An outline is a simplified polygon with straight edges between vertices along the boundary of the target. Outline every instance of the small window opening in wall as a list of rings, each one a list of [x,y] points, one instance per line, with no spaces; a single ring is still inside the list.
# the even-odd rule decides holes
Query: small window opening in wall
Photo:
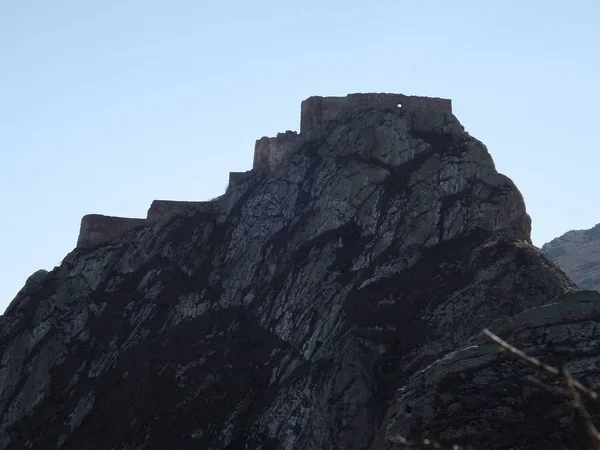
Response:
[[[402,108],[402,104],[400,102],[397,106],[398,108]]]

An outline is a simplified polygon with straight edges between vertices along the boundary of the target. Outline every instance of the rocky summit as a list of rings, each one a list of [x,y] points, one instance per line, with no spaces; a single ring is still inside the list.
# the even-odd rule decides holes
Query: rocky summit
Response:
[[[530,244],[530,221],[522,196],[510,178],[498,173],[485,145],[467,133],[452,112],[450,100],[394,94],[352,94],[345,97],[312,97],[302,102],[300,133],[289,131],[257,140],[252,171],[231,174],[227,192],[211,202],[155,201],[143,220],[90,215],[83,218],[77,246],[54,271],[34,273],[0,319],[0,449],[184,449],[399,449],[398,435],[417,440],[433,432],[441,442],[492,448],[585,448],[587,437],[563,400],[522,379],[529,369],[504,355],[481,332],[485,327],[544,361],[567,360],[572,375],[591,383],[598,380],[600,293],[582,292],[550,258]]]
[[[542,246],[542,250],[559,263],[559,264],[565,271],[577,284],[582,289],[586,289],[600,291],[600,223],[588,230],[574,230],[570,231]]]

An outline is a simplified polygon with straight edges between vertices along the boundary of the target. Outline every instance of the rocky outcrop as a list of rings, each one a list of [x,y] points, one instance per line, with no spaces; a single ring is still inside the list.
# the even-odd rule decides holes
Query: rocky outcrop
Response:
[[[544,245],[541,249],[555,260],[576,283],[582,289],[586,289],[600,291],[600,223],[592,228],[587,230],[572,230]]]
[[[411,377],[410,381],[397,392],[396,399],[386,415],[385,426],[371,450],[389,448],[389,440],[399,435],[418,439],[435,436],[439,441],[477,448],[536,449],[566,448],[573,449],[593,449],[582,423],[574,420],[573,411],[565,398],[545,391],[523,377],[535,375],[559,391],[560,385],[529,368],[516,358],[500,354],[498,346],[482,335],[478,335],[460,348]],[[598,343],[597,324],[600,319],[600,293],[592,291],[565,294],[556,299],[555,303],[526,311],[507,321],[495,330],[501,337],[533,357],[541,357],[546,364],[561,365],[568,361],[571,375],[576,379],[585,380],[586,385],[597,386],[600,382],[600,373],[592,368],[600,358],[600,347]],[[596,417],[600,416],[600,405],[591,404],[590,409]]]
[[[0,415],[0,448],[176,449],[363,449],[382,444],[389,429],[412,432],[416,422],[401,422],[395,411],[403,406],[402,391],[413,401],[422,394],[424,409],[435,392],[416,390],[421,376],[448,354],[471,344],[484,327],[507,330],[517,314],[552,302],[565,303],[559,296],[577,289],[552,260],[530,244],[530,221],[521,195],[510,179],[498,173],[484,145],[466,133],[449,111],[431,113],[436,126],[414,128],[415,117],[425,121],[427,108],[408,109],[361,102],[359,109],[344,108],[302,138],[302,145],[273,164],[238,177],[218,202],[219,215],[193,211],[153,221],[92,248],[76,248],[59,267],[27,284],[0,318]],[[427,410],[420,425],[423,429],[445,423],[445,413],[434,414]],[[596,316],[582,307],[577,323],[595,324]],[[492,406],[464,400],[471,416]],[[460,416],[452,416],[458,421],[447,437],[463,435]],[[482,442],[496,436],[493,426],[475,437]],[[546,430],[531,428],[534,437]]]

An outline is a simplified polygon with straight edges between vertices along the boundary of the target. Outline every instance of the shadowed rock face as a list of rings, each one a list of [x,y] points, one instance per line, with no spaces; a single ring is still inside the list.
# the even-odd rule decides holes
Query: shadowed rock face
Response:
[[[576,287],[553,262],[529,243],[530,223],[521,195],[510,179],[497,173],[484,145],[464,132],[443,135],[414,131],[401,108],[371,109],[344,113],[327,125],[326,134],[306,142],[268,174],[254,173],[219,198],[224,211],[218,218],[200,211],[152,222],[93,249],[75,249],[54,271],[32,278],[0,318],[0,375],[3,381],[0,396],[0,448],[176,449],[364,449],[376,444],[388,427],[404,427],[390,414],[403,400],[395,396],[398,389],[416,384],[424,368],[471,341],[484,326],[499,325],[525,310],[546,304]],[[475,404],[472,415],[490,405]]]
[[[560,387],[514,358],[500,353],[496,344],[479,334],[466,346],[452,353],[412,376],[409,382],[398,391],[396,398],[384,421],[385,426],[372,450],[391,448],[383,438],[399,434],[413,438],[424,437],[434,423],[437,438],[441,441],[465,445],[470,444],[477,448],[528,449],[554,448],[587,449],[593,448],[587,438],[587,433],[581,422],[575,421],[567,399],[543,391],[523,378],[528,375],[535,375],[544,382]],[[502,339],[549,364],[558,365],[567,361],[572,376],[588,385],[597,386],[600,380],[597,362],[600,358],[597,329],[600,318],[600,294],[593,290],[562,295],[552,304],[532,309],[519,314],[494,330]],[[589,409],[597,419],[600,414],[600,405],[590,404]]]
[[[582,289],[586,289],[600,291],[600,223],[592,228],[587,230],[572,230],[544,245],[541,249],[555,260],[576,283]]]

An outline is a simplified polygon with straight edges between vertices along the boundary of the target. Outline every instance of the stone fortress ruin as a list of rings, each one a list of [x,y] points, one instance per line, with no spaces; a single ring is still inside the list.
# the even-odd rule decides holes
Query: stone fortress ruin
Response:
[[[305,142],[320,138],[326,131],[327,125],[342,115],[366,109],[385,108],[401,108],[406,115],[407,128],[412,131],[439,134],[451,134],[457,132],[458,122],[453,120],[451,100],[447,99],[384,93],[358,93],[340,97],[330,97],[312,96],[301,102],[301,119],[300,132],[288,131],[279,134],[275,137],[262,137],[256,141],[252,170],[245,172],[230,172],[229,183],[226,193],[214,200],[197,202],[183,201],[157,200],[152,202],[146,218],[125,218],[91,214],[82,218],[77,248],[92,248],[112,240],[130,231],[147,225],[152,222],[177,215],[188,215],[203,211],[206,217],[219,222],[224,221],[256,175],[269,173],[275,170],[284,159],[298,150]]]

